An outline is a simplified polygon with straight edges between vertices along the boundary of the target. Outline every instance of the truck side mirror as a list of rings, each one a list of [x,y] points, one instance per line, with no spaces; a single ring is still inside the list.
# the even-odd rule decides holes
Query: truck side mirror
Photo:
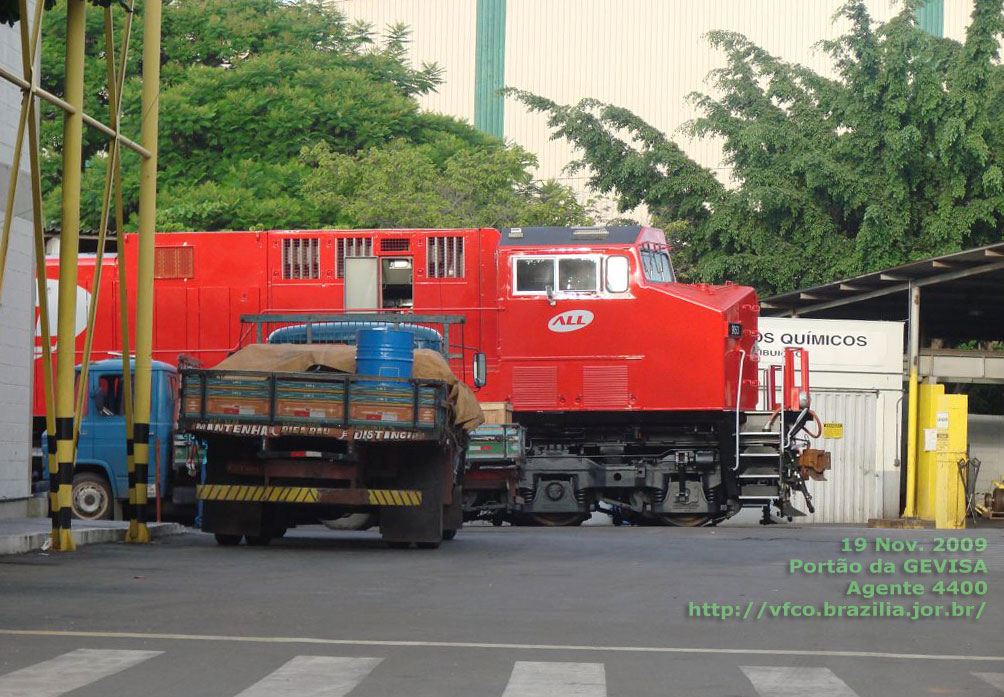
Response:
[[[478,388],[483,387],[486,383],[486,373],[487,369],[486,364],[486,354],[479,352],[474,355],[472,367],[473,371],[473,380],[474,386]]]

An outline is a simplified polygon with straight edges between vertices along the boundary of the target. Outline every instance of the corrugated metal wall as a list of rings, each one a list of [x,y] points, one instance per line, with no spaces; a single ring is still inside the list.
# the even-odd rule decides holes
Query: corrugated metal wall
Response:
[[[880,474],[879,422],[877,415],[879,404],[879,393],[870,391],[848,392],[818,391],[813,392],[813,408],[824,421],[843,423],[843,437],[839,439],[814,439],[811,447],[824,449],[832,454],[832,470],[827,473],[827,481],[808,481],[808,488],[818,512],[796,519],[800,522],[823,523],[866,523],[869,518],[882,517],[882,478]]]
[[[693,159],[716,170],[724,181],[728,176],[718,141],[688,141],[677,130],[697,114],[686,98],[690,92],[709,90],[705,80],[710,71],[723,65],[723,56],[709,47],[704,34],[717,29],[741,32],[773,54],[826,73],[832,71],[829,59],[816,46],[820,40],[836,37],[846,29],[846,22],[832,22],[844,0],[706,0],[699,2],[649,0],[507,0],[505,85],[526,89],[567,104],[589,97],[627,107],[674,138]],[[401,20],[413,28],[412,59],[437,61],[446,67],[446,82],[436,94],[421,98],[422,107],[474,121],[476,0],[334,0],[334,5],[353,18],[361,18],[381,26]],[[564,141],[553,141],[544,116],[529,114],[518,102],[506,101],[505,135],[539,156],[541,178],[561,178],[581,192],[586,189],[583,176],[571,178],[562,171],[576,155]],[[944,36],[961,39],[972,8],[972,0],[949,0],[944,7]],[[901,7],[887,0],[868,0],[868,7],[875,20],[886,21]]]

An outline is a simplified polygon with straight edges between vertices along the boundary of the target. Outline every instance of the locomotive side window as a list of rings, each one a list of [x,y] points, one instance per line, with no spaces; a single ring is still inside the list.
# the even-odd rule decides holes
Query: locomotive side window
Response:
[[[557,289],[561,291],[590,291],[595,292],[597,288],[597,262],[592,259],[568,258],[558,258],[558,282]]]
[[[554,260],[550,258],[522,258],[516,260],[515,273],[516,279],[515,288],[517,293],[534,292],[545,293],[548,287],[554,288]]]
[[[612,256],[607,259],[606,268],[606,285],[607,291],[616,293],[627,292],[629,285],[629,261],[627,257],[621,256]]]

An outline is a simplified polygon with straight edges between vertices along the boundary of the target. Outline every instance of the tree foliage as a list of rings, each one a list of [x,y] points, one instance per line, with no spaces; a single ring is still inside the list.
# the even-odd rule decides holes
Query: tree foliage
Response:
[[[317,2],[286,3],[279,0],[175,0],[164,5],[159,120],[158,226],[159,230],[300,228],[335,225],[360,226],[375,216],[357,217],[367,207],[348,199],[330,198],[322,209],[304,195],[307,188],[318,191],[317,159],[300,153],[329,153],[361,164],[386,148],[397,154],[412,147],[432,159],[439,171],[447,161],[476,163],[486,181],[506,181],[516,223],[538,214],[540,198],[528,179],[532,158],[463,122],[420,110],[415,97],[433,90],[442,82],[442,71],[435,63],[413,68],[407,60],[408,29],[402,25],[388,26],[380,37],[368,24],[349,23],[342,14]],[[108,112],[102,11],[88,11],[84,110],[106,121]],[[85,128],[82,226],[97,228],[107,162],[107,139],[97,131]],[[43,168],[49,218],[59,211],[62,114],[49,108],[43,112]],[[139,4],[130,42],[130,67],[123,92],[123,132],[138,141],[140,120],[142,12]],[[58,94],[62,91],[65,18],[60,6],[45,16],[42,86]],[[122,155],[127,227],[133,227],[138,203],[138,157],[128,151]],[[411,216],[395,215],[398,225],[414,225],[433,217],[418,201],[400,201],[401,211],[412,210]],[[582,209],[568,196],[559,216],[582,217]],[[124,14],[114,7],[119,37]],[[479,192],[471,201],[490,200],[489,192]],[[476,203],[471,203],[472,220],[481,216]],[[516,161],[523,168],[517,175],[511,168]]]
[[[691,94],[702,115],[686,126],[692,136],[721,139],[733,181],[726,186],[688,157],[672,140],[627,110],[589,99],[568,107],[526,92],[509,91],[532,109],[547,113],[555,136],[570,140],[582,153],[572,168],[588,168],[593,189],[617,195],[622,212],[646,203],[658,223],[673,223],[673,238],[682,267],[696,280],[748,282],[768,294],[1001,240],[1004,217],[1004,129],[998,117],[1004,104],[1004,69],[997,62],[998,41],[1004,33],[1001,0],[977,0],[964,43],[932,36],[916,26],[912,1],[887,23],[873,22],[863,0],[850,0],[838,14],[851,24],[847,34],[820,45],[836,66],[831,78],[769,54],[739,33],[718,31],[707,35],[711,45],[725,53],[726,65],[711,74],[712,94]]]

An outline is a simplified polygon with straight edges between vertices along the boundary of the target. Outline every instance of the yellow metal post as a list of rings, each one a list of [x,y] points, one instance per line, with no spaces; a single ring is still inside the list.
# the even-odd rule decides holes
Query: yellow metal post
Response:
[[[151,394],[152,362],[154,241],[156,209],[156,187],[161,15],[161,0],[145,0],[144,5],[144,41],[141,112],[141,144],[150,154],[141,161],[140,177],[138,270],[136,297],[136,337],[134,427],[135,487],[135,505],[126,541],[147,543],[150,539],[146,523],[147,482],[150,459],[149,427]]]
[[[87,332],[82,359],[76,402],[76,416],[74,428],[74,453],[76,451],[87,392],[86,388],[93,345],[94,327],[100,294],[105,245],[110,214],[110,207],[115,172],[118,168],[120,150],[117,136],[121,94],[131,25],[131,12],[127,14],[126,28],[123,35],[122,68],[117,79],[114,58],[113,28],[111,7],[104,7],[106,66],[109,96],[110,123],[116,134],[109,142],[108,160],[102,199],[94,274],[88,311]]]
[[[126,453],[128,480],[128,496],[130,515],[135,505],[135,466],[133,440],[134,421],[133,416],[133,381],[127,377],[131,375],[130,323],[129,319],[124,230],[124,221],[120,157],[113,170],[115,197],[115,206],[117,265],[119,288],[120,329],[122,334],[122,369],[123,373],[122,394],[126,442]],[[106,66],[110,88],[110,127],[119,132],[119,110],[111,105],[119,104],[126,66],[135,2],[132,2],[125,19],[117,80],[113,61],[108,59]],[[105,9],[106,52],[109,56],[114,53],[111,11],[110,7]]]
[[[909,369],[908,412],[906,472],[906,499],[903,517],[908,518],[916,517],[917,513],[916,501],[917,497],[917,441],[918,435],[917,420],[918,398],[919,347],[920,288],[911,284],[909,302]]]
[[[76,111],[64,114],[62,185],[62,217],[60,239],[60,279],[58,297],[57,370],[55,434],[57,441],[56,455],[58,465],[57,496],[59,511],[54,521],[54,549],[68,551],[76,548],[70,531],[73,464],[74,380],[75,372],[75,327],[80,215],[79,209],[81,184],[85,29],[86,0],[68,0],[65,67],[65,99]]]

